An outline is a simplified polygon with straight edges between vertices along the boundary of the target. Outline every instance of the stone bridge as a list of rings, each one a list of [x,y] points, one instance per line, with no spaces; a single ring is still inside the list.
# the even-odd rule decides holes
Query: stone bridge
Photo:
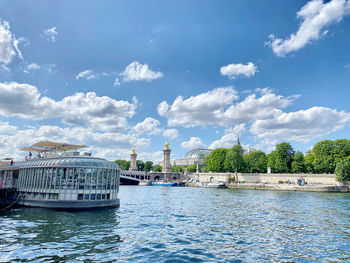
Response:
[[[120,184],[133,185],[138,185],[140,181],[145,180],[157,181],[160,180],[167,180],[171,181],[176,180],[184,180],[185,176],[181,173],[175,172],[166,173],[158,172],[153,172],[135,171],[131,171],[121,170],[120,179]]]

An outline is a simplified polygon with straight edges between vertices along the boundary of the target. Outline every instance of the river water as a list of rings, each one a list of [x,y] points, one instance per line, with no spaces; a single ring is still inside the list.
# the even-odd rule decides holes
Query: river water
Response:
[[[113,262],[117,261],[158,262],[321,262],[327,261],[336,262],[350,262],[350,194],[286,192],[271,191],[195,188],[131,186],[120,186],[121,208],[79,212],[64,212],[35,208],[19,208],[0,214],[0,262]]]

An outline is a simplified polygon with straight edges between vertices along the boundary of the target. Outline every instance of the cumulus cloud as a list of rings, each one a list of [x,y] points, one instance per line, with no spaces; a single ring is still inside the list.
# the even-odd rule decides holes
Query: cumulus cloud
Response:
[[[218,125],[226,127],[237,125],[243,123],[249,122],[256,119],[266,119],[271,117],[276,109],[285,108],[293,102],[296,96],[285,97],[266,92],[259,97],[255,94],[251,94],[242,101],[234,103],[238,98],[238,92],[232,87],[227,87],[223,88],[219,88],[185,99],[181,96],[176,98],[171,106],[165,100],[158,105],[158,111],[159,115],[168,118],[168,126],[177,126],[190,127],[212,125]]]
[[[35,70],[40,69],[40,66],[39,65],[35,63],[32,63],[28,65],[27,68],[29,70]]]
[[[230,147],[235,143],[240,132],[247,128],[250,133],[254,135],[256,140],[260,140],[261,144],[265,145],[270,144],[275,145],[278,141],[287,140],[306,142],[339,130],[345,127],[350,121],[350,113],[322,107],[314,107],[307,109],[294,112],[285,112],[285,109],[293,103],[300,95],[288,96],[275,95],[270,88],[256,89],[246,97],[238,102],[238,94],[233,87],[227,87],[225,88],[220,88],[185,99],[181,96],[177,97],[171,105],[164,101],[158,105],[158,113],[162,116],[167,118],[169,126],[174,126],[191,127],[213,125],[211,126],[232,127],[226,129],[224,136],[210,144],[209,148]]]
[[[157,135],[160,132],[159,127],[160,123],[159,120],[149,117],[148,117],[142,122],[140,122],[135,125],[134,129],[138,134],[149,133],[154,134],[155,131]]]
[[[167,137],[173,139],[177,138],[178,136],[179,135],[177,130],[175,129],[164,129],[162,133],[163,137]]]
[[[97,77],[96,73],[95,75],[94,72],[94,71],[89,69],[84,71],[83,71],[79,73],[78,74],[76,77],[77,80],[81,78],[82,79],[88,80],[92,79],[96,79]]]
[[[206,147],[206,146],[201,140],[199,137],[191,137],[189,141],[185,141],[181,143],[181,147],[185,149],[190,149]]]
[[[0,63],[8,64],[12,62],[14,57],[18,56],[19,58],[23,59],[22,53],[21,52],[18,47],[18,45],[23,38],[17,39],[14,37],[10,30],[10,26],[8,22],[0,18]],[[4,66],[7,68],[9,67]]]
[[[237,140],[239,136],[245,129],[246,124],[241,124],[239,125],[234,126],[236,127],[230,128],[225,130],[225,134],[218,140],[215,141],[210,144],[209,149],[224,148],[230,148],[237,143]]]
[[[65,97],[59,101],[41,95],[37,88],[28,84],[20,84],[12,82],[10,83],[0,83],[0,115],[5,116],[14,116],[27,119],[38,120],[57,117],[62,118],[62,122],[71,125],[90,127],[94,129],[108,132],[128,129],[127,118],[131,118],[135,113],[137,102],[135,97],[131,103],[127,101],[118,101],[106,96],[98,97],[95,92],[81,93],[75,93],[74,95]]]
[[[163,77],[163,73],[150,70],[148,65],[146,64],[142,64],[136,61],[128,65],[120,75],[123,77],[123,81],[140,81],[142,80],[151,81],[155,79],[161,78]]]
[[[19,150],[19,149],[37,142],[41,140],[49,140],[63,142],[67,142],[86,145],[90,146],[88,150],[92,151],[96,156],[112,160],[120,158],[128,158],[128,155],[131,149],[135,147],[138,149],[144,149],[149,146],[151,140],[144,138],[140,138],[131,134],[113,133],[102,133],[79,127],[69,128],[71,127],[64,128],[57,126],[42,126],[38,128],[29,128],[21,130],[14,126],[10,126],[6,123],[0,123],[0,131],[4,125],[6,128],[11,127],[15,132],[8,134],[0,133],[0,156],[12,156],[18,158],[24,155]]]
[[[158,151],[154,152],[142,152],[138,153],[137,159],[145,161],[151,161],[155,164],[156,164],[162,161],[163,157],[163,152],[161,151]]]
[[[160,121],[156,119],[149,117],[148,117],[142,122],[140,122],[135,125],[133,129],[139,134],[157,135],[162,134],[163,137],[167,137],[173,139],[178,137],[178,131],[175,129],[164,129],[159,127],[160,125]]]
[[[281,140],[288,140],[304,142],[305,143],[341,129],[350,122],[350,113],[333,109],[321,107],[313,107],[306,110],[301,110],[299,111],[286,113],[282,111],[278,111],[271,119],[261,120],[257,120],[251,125],[250,132],[256,135],[257,137],[272,141]]]
[[[256,66],[251,62],[247,62],[249,63],[245,65],[240,63],[238,64],[231,64],[221,67],[220,71],[221,75],[226,76],[231,79],[234,79],[241,76],[244,76],[248,78],[255,75],[256,72],[258,71],[257,66]]]
[[[56,31],[56,27],[54,25],[54,27],[47,29],[43,31],[43,37],[48,41],[55,42],[56,40],[56,36],[57,38],[58,32]]]
[[[309,2],[304,6],[301,9],[297,14],[297,18],[301,19],[302,21],[296,34],[291,34],[290,37],[284,40],[277,38],[272,34],[269,37],[268,45],[272,47],[273,52],[278,56],[283,57],[292,52],[297,51],[313,41],[317,40],[327,33],[326,26],[341,21],[344,16],[350,14],[350,0],[334,0],[324,3],[323,0],[314,0]]]

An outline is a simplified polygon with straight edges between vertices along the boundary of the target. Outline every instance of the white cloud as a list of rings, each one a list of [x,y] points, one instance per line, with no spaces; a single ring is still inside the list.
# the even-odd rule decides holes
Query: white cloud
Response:
[[[142,152],[138,153],[137,159],[140,160],[147,161],[151,161],[155,164],[157,164],[162,161],[163,157],[163,152],[161,151],[157,151],[155,152]]]
[[[5,65],[3,63],[1,66],[3,70],[5,70],[7,72],[11,72],[11,69]]]
[[[120,86],[120,82],[118,78],[119,77],[116,77],[114,82],[114,86]]]
[[[36,70],[40,69],[40,66],[39,65],[35,63],[32,63],[27,66],[27,70]]]
[[[19,42],[24,38],[17,39],[14,37],[10,30],[10,26],[8,22],[0,18],[0,63],[8,64],[12,62],[14,57],[18,56],[19,58],[23,59],[22,53],[21,52],[18,47]],[[8,67],[5,68],[9,69]]]
[[[157,135],[162,134],[163,137],[167,137],[173,139],[178,137],[178,131],[175,129],[164,129],[159,127],[160,125],[160,121],[156,119],[149,117],[148,117],[142,122],[137,123],[133,129],[139,134]]]
[[[230,148],[237,143],[237,140],[239,136],[245,129],[245,124],[241,124],[239,125],[234,126],[236,127],[230,128],[225,130],[225,134],[218,140],[215,141],[210,144],[209,149],[224,148]]]
[[[305,143],[328,134],[344,128],[346,124],[350,122],[350,113],[322,107],[313,107],[306,110],[302,110],[295,112],[286,113],[279,110],[271,119],[261,120],[257,120],[251,125],[250,132],[254,134],[259,138],[271,141],[282,140],[288,140],[304,142]]]
[[[56,36],[57,38],[58,32],[56,31],[56,27],[54,25],[54,27],[47,29],[43,31],[44,37],[47,41],[55,42],[56,40]]]
[[[88,80],[92,79],[96,79],[98,77],[94,74],[94,70],[92,70],[88,69],[88,70],[83,71],[79,73],[76,77],[77,80],[81,78],[82,79]]]
[[[37,88],[28,84],[20,84],[13,82],[9,83],[0,83],[0,115],[5,116],[14,116],[27,119],[37,120],[51,118],[62,118],[62,122],[66,124],[88,127],[93,129],[107,132],[124,130],[128,128],[127,122],[127,118],[131,118],[135,113],[138,101],[134,97],[132,103],[126,101],[118,101],[106,96],[98,97],[95,92],[81,93],[75,93],[74,95],[65,97],[61,101],[56,101],[40,94]]]
[[[5,128],[12,127],[13,131],[11,134],[6,134],[0,133],[0,156],[12,156],[18,158],[24,154],[19,149],[37,142],[41,140],[48,140],[81,144],[90,146],[87,150],[92,151],[96,156],[112,160],[120,158],[129,158],[128,155],[132,148],[143,149],[149,146],[151,140],[144,138],[140,138],[130,134],[114,133],[107,133],[95,132],[90,129],[80,128],[81,127],[69,128],[64,128],[56,126],[42,126],[38,128],[29,128],[22,130],[19,129],[6,123],[0,123],[0,132],[3,125]]]
[[[240,76],[244,76],[248,78],[255,75],[256,72],[258,71],[257,66],[256,66],[251,62],[247,62],[249,63],[245,65],[240,63],[238,64],[230,64],[226,66],[221,67],[220,71],[221,75],[226,76],[231,79],[235,79],[235,78]]]
[[[16,133],[18,129],[16,128],[18,127],[9,124],[9,122],[1,122],[0,120],[0,135],[8,134],[12,134]]]
[[[173,139],[177,138],[178,136],[179,135],[177,130],[175,129],[164,129],[162,133],[163,137],[167,137]]]
[[[230,127],[234,126],[234,128],[226,129],[224,136],[218,140],[211,143],[210,148],[227,147],[231,147],[237,139],[239,133],[245,129],[245,127],[251,127],[248,129],[262,145],[273,144],[281,140],[308,142],[313,139],[315,139],[344,128],[350,121],[350,113],[322,107],[315,107],[295,112],[284,112],[284,109],[291,105],[299,95],[289,96],[287,97],[274,94],[271,89],[267,88],[253,90],[259,94],[251,93],[241,101],[237,101],[238,97],[237,93],[232,86],[225,88],[220,88],[185,99],[181,96],[177,97],[171,105],[164,101],[158,105],[158,113],[168,119],[168,126],[174,126],[191,127],[211,125],[215,126]]]
[[[163,73],[150,70],[148,65],[146,64],[142,64],[136,61],[128,65],[125,69],[120,75],[123,77],[123,81],[138,81],[142,80],[151,81],[155,79],[161,78],[163,77]]]
[[[323,0],[314,0],[309,2],[304,6],[301,9],[297,14],[297,18],[301,18],[302,22],[296,34],[291,34],[289,38],[284,40],[275,37],[272,33],[269,37],[270,40],[266,43],[272,47],[274,53],[278,56],[283,57],[292,52],[297,51],[313,41],[317,40],[327,33],[327,31],[323,29],[330,24],[341,21],[344,16],[350,14],[350,1],[346,0],[335,0],[324,3]]]
[[[223,88],[219,88],[185,99],[181,96],[176,98],[171,106],[165,100],[158,105],[158,111],[159,115],[168,118],[168,126],[177,126],[190,127],[212,125],[217,125],[227,127],[249,122],[258,119],[267,119],[272,117],[276,109],[285,108],[291,104],[297,96],[286,97],[280,96],[267,92],[259,97],[255,94],[251,94],[242,101],[234,104],[234,100],[238,100],[238,92],[232,87],[227,87]]]
[[[138,134],[149,133],[154,134],[154,131],[160,130],[159,129],[158,127],[160,124],[159,120],[153,119],[155,118],[147,117],[144,121],[136,124],[134,128],[134,129]],[[158,132],[157,132],[158,134],[160,133]]]
[[[13,45],[17,53],[19,58],[23,60],[23,56],[21,51],[18,46],[19,46],[20,42],[22,42],[26,40],[23,38],[15,39],[14,37],[13,44]]]
[[[190,149],[206,147],[206,146],[201,140],[199,137],[191,137],[189,141],[185,141],[181,143],[181,147],[185,149]]]

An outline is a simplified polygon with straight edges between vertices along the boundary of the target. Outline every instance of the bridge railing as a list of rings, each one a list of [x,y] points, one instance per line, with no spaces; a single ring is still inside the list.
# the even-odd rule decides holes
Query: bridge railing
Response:
[[[121,170],[121,177],[132,178],[138,180],[145,180],[149,179],[149,176],[147,172],[141,171],[131,171]]]

